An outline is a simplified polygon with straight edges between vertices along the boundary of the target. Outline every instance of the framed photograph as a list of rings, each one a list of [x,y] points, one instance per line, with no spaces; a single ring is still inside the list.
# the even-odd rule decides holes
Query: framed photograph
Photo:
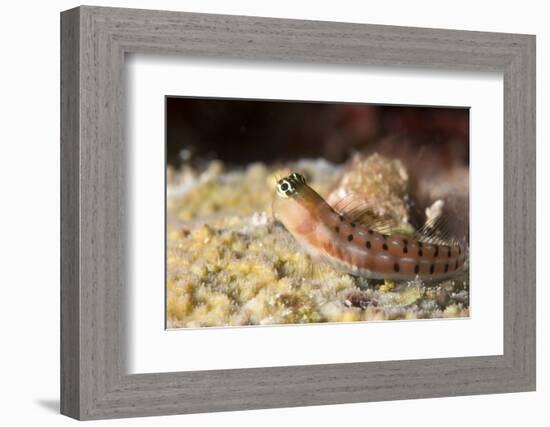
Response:
[[[79,420],[329,404],[535,390],[535,36],[82,6],[61,13],[61,412]]]
[[[469,226],[469,110],[465,108],[424,107],[342,103],[204,98],[167,97],[165,114],[167,164],[166,265],[166,328],[212,327],[469,317],[469,273],[468,256]]]

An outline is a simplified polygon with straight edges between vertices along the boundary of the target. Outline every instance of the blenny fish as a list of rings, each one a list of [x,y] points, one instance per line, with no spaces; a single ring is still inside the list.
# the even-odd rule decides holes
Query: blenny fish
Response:
[[[466,256],[465,246],[454,239],[442,239],[429,234],[416,233],[412,236],[391,232],[387,234],[377,231],[375,224],[365,224],[353,221],[343,212],[339,212],[328,204],[320,195],[307,184],[304,176],[298,173],[293,173],[277,182],[277,195],[274,200],[273,211],[275,219],[282,223],[285,227],[312,257],[323,259],[338,268],[353,275],[376,279],[401,280],[413,280],[417,278],[428,281],[448,278],[463,268]]]

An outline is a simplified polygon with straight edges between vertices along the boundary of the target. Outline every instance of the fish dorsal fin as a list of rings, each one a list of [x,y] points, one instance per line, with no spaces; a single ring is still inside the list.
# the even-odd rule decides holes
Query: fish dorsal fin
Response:
[[[449,226],[443,214],[444,203],[442,200],[438,200],[426,209],[426,222],[414,234],[415,239],[421,242],[442,245],[455,245],[459,243],[458,239],[449,231]]]
[[[446,221],[442,216],[433,222],[427,222],[418,230],[414,234],[415,239],[421,242],[442,245],[455,245],[459,243],[458,239],[450,232]]]
[[[395,218],[380,217],[376,214],[369,203],[364,198],[360,197],[353,193],[349,193],[334,204],[333,209],[347,221],[350,222],[361,224],[381,234],[397,234],[405,236],[410,236],[413,230],[403,224],[398,224]]]
[[[425,210],[426,220],[424,224],[416,231],[408,224],[404,224],[400,223],[393,218],[382,218],[376,215],[371,206],[364,198],[360,197],[353,193],[349,193],[332,206],[346,221],[361,224],[379,233],[388,235],[392,234],[410,238],[424,243],[442,245],[455,245],[460,242],[449,230],[448,223],[443,214],[444,204],[443,200],[437,200]]]

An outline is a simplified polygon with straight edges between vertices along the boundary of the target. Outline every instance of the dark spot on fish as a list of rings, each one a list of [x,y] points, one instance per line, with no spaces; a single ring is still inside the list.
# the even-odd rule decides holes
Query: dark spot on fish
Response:
[[[444,269],[445,273],[448,272],[449,265],[447,264],[445,264],[445,271]]]
[[[423,256],[423,252],[422,249],[419,249],[418,252],[418,256],[422,257]]]
[[[350,222],[351,227],[356,227],[356,224],[352,222],[351,224]]]
[[[434,273],[435,265],[433,264],[431,264],[430,269],[430,274],[433,274]]]
[[[451,247],[449,247],[448,250],[448,256],[450,259],[451,255]]]
[[[407,239],[403,239],[403,243],[404,245],[408,245],[408,240]]]
[[[461,246],[458,246],[458,254],[461,255]]]
[[[370,249],[371,247],[371,242],[369,241],[366,242],[366,247]]]
[[[340,221],[344,221],[344,219],[343,215],[339,214],[341,215],[339,215]]]
[[[384,251],[385,250],[388,250],[388,247],[386,243],[384,243],[382,247]]]
[[[459,266],[458,260],[456,261],[455,270],[457,270]]]
[[[383,239],[385,240],[389,237],[387,235],[382,235]]]
[[[339,233],[340,229],[339,226],[336,226],[335,229],[336,233]]]
[[[371,229],[369,229],[368,232],[371,236],[373,234],[373,230]]]
[[[403,253],[406,253],[404,254],[408,253],[408,247],[405,245],[403,248]]]
[[[422,242],[418,241],[417,243],[419,248],[422,248],[423,245]]]
[[[415,274],[418,274],[419,272],[419,264],[416,264],[414,270]]]
[[[434,257],[437,257],[439,252],[439,246],[435,245],[435,250]]]
[[[395,272],[399,272],[400,268],[399,269],[399,265],[400,264],[396,263],[394,265],[394,270]]]
[[[349,236],[348,234],[347,240],[351,242],[353,240],[353,236],[351,233]]]

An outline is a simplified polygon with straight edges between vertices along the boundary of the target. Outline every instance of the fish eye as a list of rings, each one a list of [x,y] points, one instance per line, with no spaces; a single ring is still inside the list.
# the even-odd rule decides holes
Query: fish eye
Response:
[[[277,192],[279,196],[286,198],[290,197],[295,191],[295,188],[291,181],[287,179],[281,179],[277,184]]]
[[[291,179],[301,183],[304,184],[306,183],[305,177],[304,176],[300,174],[295,172],[296,173],[292,173],[289,177],[289,179]]]

